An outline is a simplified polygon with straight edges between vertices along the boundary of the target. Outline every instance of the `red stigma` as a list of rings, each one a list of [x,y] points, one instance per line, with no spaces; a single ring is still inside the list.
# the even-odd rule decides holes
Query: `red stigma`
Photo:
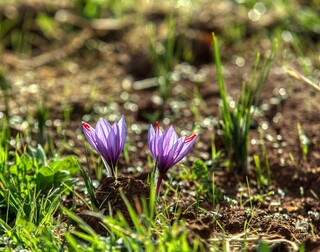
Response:
[[[156,122],[156,126],[159,131],[160,131],[160,126],[157,120]]]
[[[84,122],[82,122],[83,127],[88,131],[90,131],[90,127],[91,129],[90,125]]]
[[[191,141],[198,135],[196,134],[191,135],[193,136],[188,137],[185,139],[185,143],[189,143]]]

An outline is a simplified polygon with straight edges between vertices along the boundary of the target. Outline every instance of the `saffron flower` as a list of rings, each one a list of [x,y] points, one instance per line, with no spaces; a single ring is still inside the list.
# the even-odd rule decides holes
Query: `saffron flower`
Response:
[[[104,118],[100,118],[97,123],[95,129],[85,122],[82,123],[83,132],[87,140],[97,153],[101,155],[103,161],[109,173],[113,178],[115,175],[115,169],[120,155],[124,147],[126,138],[126,125],[124,116],[122,116],[118,123],[115,123],[112,125],[106,120]]]
[[[158,195],[159,188],[163,178],[164,174],[173,166],[186,156],[191,149],[195,142],[197,138],[197,134],[193,134],[192,136],[188,137],[182,137],[178,138],[178,136],[172,126],[168,128],[162,133],[158,122],[156,122],[156,131],[151,124],[149,127],[148,134],[148,143],[150,151],[157,164],[158,172],[159,172],[156,187],[156,195]]]

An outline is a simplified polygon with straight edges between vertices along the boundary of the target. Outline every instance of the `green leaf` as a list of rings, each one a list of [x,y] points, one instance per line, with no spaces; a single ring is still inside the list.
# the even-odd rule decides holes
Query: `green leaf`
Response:
[[[39,167],[47,165],[46,164],[46,155],[44,150],[41,145],[39,145],[35,148],[28,146],[30,147],[28,147],[31,153],[33,158],[36,160]]]
[[[68,174],[70,175],[75,175],[79,170],[80,169],[79,164],[76,158],[72,156],[68,156],[62,160],[56,161],[51,163],[50,165],[56,174],[56,172],[58,172],[62,171],[70,173]]]
[[[70,172],[65,170],[61,170],[63,171],[58,171],[54,173],[54,180],[57,185],[57,182],[61,182],[62,181],[70,176]]]
[[[21,162],[26,171],[28,171],[32,170],[33,166],[33,161],[30,156],[25,153],[23,153],[21,157],[20,163]]]
[[[257,251],[260,252],[270,252],[271,250],[269,248],[268,244],[264,243],[263,241],[259,241]]]
[[[19,171],[18,173],[18,169],[17,165],[12,165],[9,169],[10,175],[16,175],[14,176],[18,175]]]
[[[57,30],[57,26],[54,19],[51,17],[43,13],[41,13],[37,16],[36,20],[37,24],[42,32],[44,33],[47,38],[54,38],[55,34],[55,30]]]
[[[37,183],[40,188],[41,189],[45,189],[52,185],[52,184],[54,181],[54,172],[52,168],[48,166],[44,166],[42,167],[41,167],[37,175]]]
[[[208,168],[204,161],[198,159],[194,161],[192,169],[194,174],[196,175],[196,179],[201,180],[206,180],[208,177]]]

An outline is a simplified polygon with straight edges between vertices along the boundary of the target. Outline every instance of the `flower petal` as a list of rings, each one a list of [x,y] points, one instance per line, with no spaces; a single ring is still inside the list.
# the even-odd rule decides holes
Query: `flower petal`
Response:
[[[116,149],[115,147],[116,143],[116,139],[113,127],[109,124],[109,122],[102,118],[100,118],[96,126],[96,132],[97,136],[101,141],[103,146],[104,146],[108,153],[107,155],[113,160],[116,159]],[[99,145],[98,148],[100,147]]]
[[[191,137],[193,138],[188,138],[186,139],[182,149],[181,150],[179,154],[176,158],[175,163],[179,162],[182,159],[186,156],[193,146],[198,136],[199,135],[195,134]]]
[[[178,137],[172,126],[171,126],[163,133],[164,134],[160,137],[158,146],[159,150],[159,156],[166,156],[174,144],[177,142],[178,138]]]
[[[191,149],[195,142],[197,138],[197,134],[195,134],[190,137],[182,137],[178,138],[178,136],[173,127],[171,126],[162,133],[159,125],[157,121],[155,130],[152,125],[149,126],[148,135],[148,143],[150,151],[152,155],[157,161],[157,165],[159,176],[156,186],[156,192],[157,194],[163,177],[163,176],[167,171],[170,168],[182,159]]]
[[[111,151],[109,151],[100,138],[97,138],[98,153],[102,156],[111,168],[114,168],[115,163],[114,160],[113,156]]]
[[[183,149],[185,142],[185,137],[180,137],[175,145],[175,148],[172,149],[171,153],[169,153],[169,156],[167,165],[169,168],[175,165],[180,160],[177,160],[177,158],[181,152],[182,148]]]
[[[101,117],[96,124],[96,129],[92,128],[88,123],[82,122],[83,131],[86,138],[92,147],[101,155],[106,166],[111,169],[111,176],[114,176],[114,169],[115,167],[121,152],[125,144],[126,136],[126,125],[124,116],[122,116],[118,123],[115,123],[111,126],[109,122]]]
[[[97,143],[96,138],[97,138],[95,129],[88,124],[89,123],[83,122],[82,121],[82,126],[83,132],[87,140],[92,147],[98,152],[99,152],[97,147]]]
[[[168,152],[166,155],[160,156],[162,157],[158,159],[158,165],[159,171],[160,173],[164,173],[170,168],[177,163],[176,160],[176,158],[179,154],[184,145],[185,139],[185,137],[181,137],[181,138],[177,140],[177,141]]]
[[[119,127],[119,133],[118,137],[119,145],[119,154],[121,153],[124,147],[126,141],[127,129],[127,128],[124,116],[122,116],[118,123]]]
[[[156,138],[155,140],[156,135],[155,131],[152,125],[150,125],[148,131],[148,143],[149,149],[154,159],[156,159],[158,155],[158,154],[155,142]]]
[[[115,140],[113,146],[112,146],[114,154],[115,157],[119,157],[121,151],[119,151],[120,149],[120,138],[119,133],[120,131],[118,123],[114,123],[112,126],[113,132],[114,132]]]

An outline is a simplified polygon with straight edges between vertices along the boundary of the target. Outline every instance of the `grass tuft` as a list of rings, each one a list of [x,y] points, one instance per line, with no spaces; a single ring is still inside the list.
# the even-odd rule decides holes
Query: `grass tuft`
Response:
[[[220,93],[220,97],[222,101],[221,115],[222,119],[222,124],[221,126],[223,131],[222,138],[227,156],[229,165],[236,172],[242,172],[246,173],[248,169],[248,151],[249,129],[252,118],[252,115],[259,101],[260,94],[267,80],[275,54],[277,46],[277,43],[275,42],[271,51],[271,55],[264,61],[258,74],[260,54],[257,54],[257,56],[253,74],[249,84],[243,83],[240,99],[236,103],[235,108],[231,111],[228,101],[228,92],[224,81],[221,61],[220,58],[219,45],[217,37],[213,33],[213,48]]]

